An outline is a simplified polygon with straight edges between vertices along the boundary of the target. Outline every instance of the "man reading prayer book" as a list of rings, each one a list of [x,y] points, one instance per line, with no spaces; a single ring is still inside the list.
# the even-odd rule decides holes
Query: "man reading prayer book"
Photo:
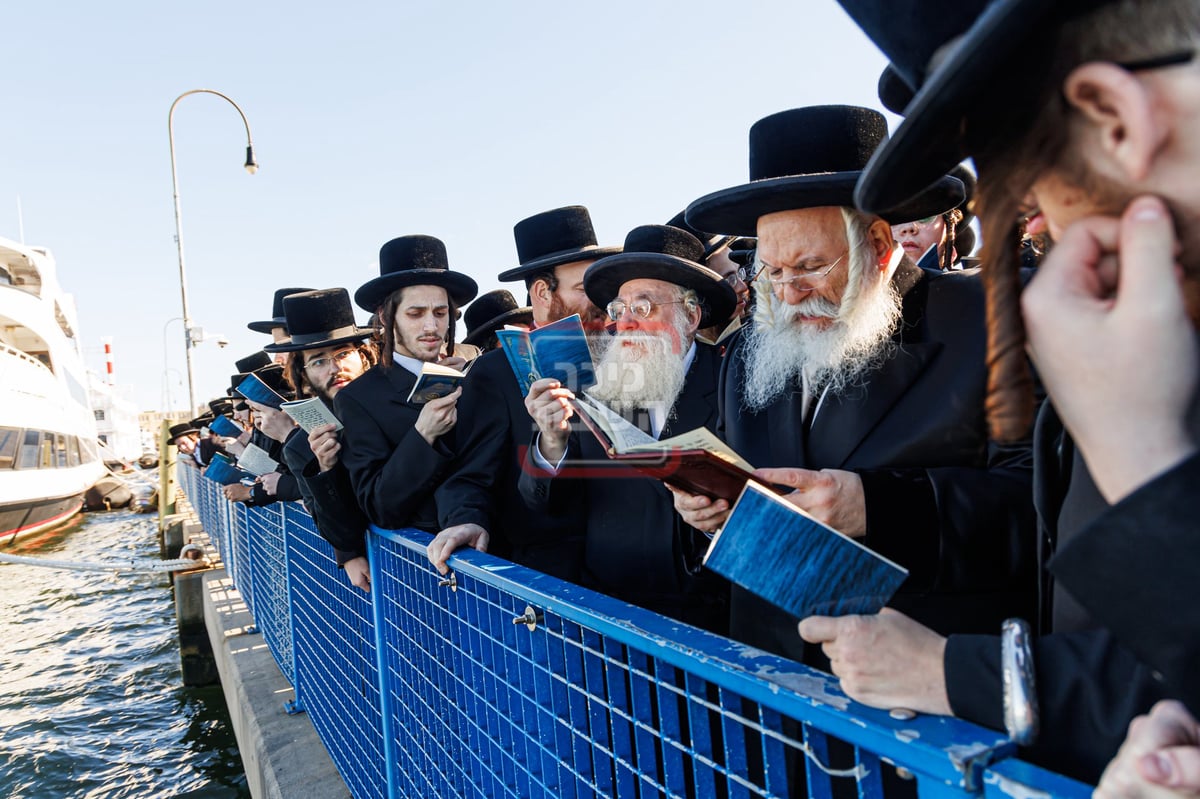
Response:
[[[533,382],[525,404],[537,426],[520,481],[521,492],[530,506],[554,515],[581,506],[585,517],[584,584],[643,607],[719,633],[727,629],[727,584],[699,566],[709,537],[682,522],[663,483],[608,457],[605,446],[587,430],[571,432],[575,394],[553,378]],[[717,418],[716,392],[720,358],[715,348],[694,342],[696,330],[712,316],[725,318],[736,303],[731,287],[697,261],[703,249],[699,241],[683,230],[662,226],[644,226],[629,233],[623,253],[599,260],[588,269],[583,282],[589,297],[608,312],[617,332],[596,367],[597,385],[588,393],[637,425],[652,440],[700,428],[714,430]]]

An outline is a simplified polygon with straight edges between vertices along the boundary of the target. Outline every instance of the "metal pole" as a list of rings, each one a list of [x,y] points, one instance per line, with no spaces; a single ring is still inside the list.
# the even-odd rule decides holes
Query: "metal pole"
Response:
[[[184,248],[181,215],[181,206],[178,185],[174,136],[173,118],[177,104],[186,96],[199,93],[213,94],[229,102],[238,112],[245,126],[247,137],[247,159],[244,166],[250,174],[254,174],[258,168],[254,158],[252,139],[247,118],[241,108],[229,97],[219,92],[209,89],[197,89],[185,92],[175,99],[170,108],[168,121],[171,167],[177,248],[178,252],[180,287],[185,344],[185,352],[189,406],[189,414],[195,412],[196,404],[192,355],[193,342],[191,338],[191,321],[188,304]]]

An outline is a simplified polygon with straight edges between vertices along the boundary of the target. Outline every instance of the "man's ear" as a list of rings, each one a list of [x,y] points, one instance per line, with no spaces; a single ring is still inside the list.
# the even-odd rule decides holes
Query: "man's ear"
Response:
[[[532,305],[539,305],[544,308],[549,306],[551,303],[552,292],[547,281],[542,278],[537,278],[529,287],[530,300]]]
[[[1113,63],[1089,62],[1076,67],[1063,83],[1064,98],[1082,115],[1088,126],[1084,139],[1085,146],[1096,147],[1096,155],[1109,162],[1110,171],[1097,164],[1099,172],[1118,171],[1132,184],[1146,179],[1153,165],[1155,157],[1166,141],[1169,131],[1161,110],[1156,111],[1152,87],[1145,80]]]
[[[896,246],[891,227],[889,223],[881,218],[876,218],[870,225],[868,229],[868,241],[874,255],[880,271],[886,270],[890,263],[891,255]]]

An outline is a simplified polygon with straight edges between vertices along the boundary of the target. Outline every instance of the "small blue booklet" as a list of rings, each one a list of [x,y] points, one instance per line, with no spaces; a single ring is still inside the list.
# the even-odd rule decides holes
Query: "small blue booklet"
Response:
[[[235,438],[241,435],[244,431],[227,417],[223,415],[218,415],[209,425],[210,430],[218,436]]]
[[[521,387],[522,395],[527,395],[533,382],[542,378],[554,378],[578,395],[595,384],[593,359],[579,314],[575,314],[531,331],[512,328],[499,329],[496,334]]]
[[[471,364],[463,371],[439,364],[426,362],[422,366],[421,372],[407,398],[408,403],[422,405],[432,400],[446,396],[454,391],[464,380]]]
[[[233,460],[223,453],[215,453],[210,463],[203,473],[205,477],[223,485],[231,485],[247,481],[252,482],[257,478],[254,474],[237,466]]]
[[[276,392],[256,375],[251,373],[239,383],[235,390],[247,399],[278,410],[286,399]]]
[[[703,560],[706,567],[799,618],[815,615],[832,616],[876,613],[884,607],[907,577],[909,571],[819,521],[756,482],[748,482],[722,529],[715,535]]]

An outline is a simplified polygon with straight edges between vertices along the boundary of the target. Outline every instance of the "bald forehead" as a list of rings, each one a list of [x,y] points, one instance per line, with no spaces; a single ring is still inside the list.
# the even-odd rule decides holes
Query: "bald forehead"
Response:
[[[820,256],[828,252],[834,253],[844,250],[847,244],[845,224],[841,208],[836,206],[819,207],[779,212],[760,217],[757,224],[758,248],[758,258],[772,264],[787,265],[810,255]]]

